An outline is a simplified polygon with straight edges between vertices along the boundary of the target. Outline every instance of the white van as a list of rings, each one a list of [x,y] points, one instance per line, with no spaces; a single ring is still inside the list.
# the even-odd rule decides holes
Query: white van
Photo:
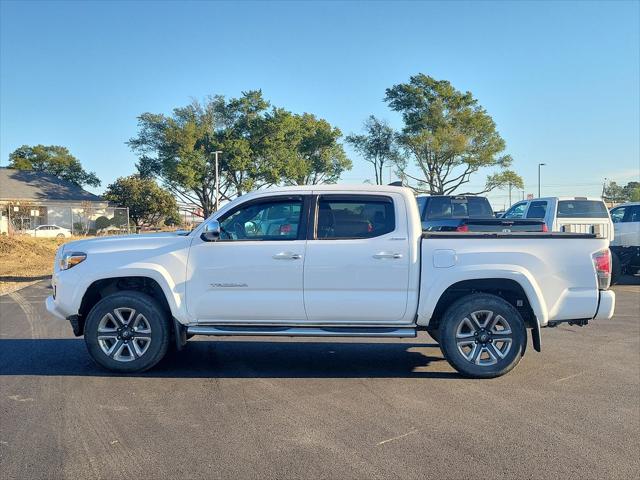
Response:
[[[523,218],[544,220],[549,231],[576,233],[594,233],[600,238],[606,238],[611,241],[614,237],[614,230],[610,215],[602,199],[591,197],[548,197],[522,201],[515,204],[506,211],[502,218],[518,219]]]

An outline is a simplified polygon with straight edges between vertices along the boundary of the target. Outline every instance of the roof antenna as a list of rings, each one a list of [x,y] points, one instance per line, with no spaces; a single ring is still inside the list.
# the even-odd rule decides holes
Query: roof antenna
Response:
[[[403,182],[401,181],[395,181],[390,183],[389,182],[388,186],[402,187],[403,186]]]

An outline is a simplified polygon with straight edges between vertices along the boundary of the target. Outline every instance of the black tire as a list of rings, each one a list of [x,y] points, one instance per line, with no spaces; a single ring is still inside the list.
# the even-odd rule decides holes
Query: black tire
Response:
[[[56,237],[59,239],[64,239],[65,237],[65,235],[63,234],[58,234]]]
[[[510,304],[500,297],[489,294],[479,293],[466,296],[457,301],[445,312],[439,327],[440,339],[439,343],[444,356],[451,366],[464,376],[472,378],[492,378],[504,375],[516,366],[524,353],[527,341],[526,328],[518,311]],[[486,312],[492,312],[491,316]]]
[[[622,268],[620,260],[617,254],[611,252],[612,267],[611,280],[611,286],[617,283],[622,275]]]
[[[110,295],[102,299],[92,308],[85,323],[84,336],[89,353],[96,363],[107,369],[118,372],[139,372],[152,368],[165,356],[171,339],[171,329],[168,315],[151,296],[135,291],[122,291]],[[100,341],[98,331],[100,326]],[[130,322],[136,323],[133,327]]]

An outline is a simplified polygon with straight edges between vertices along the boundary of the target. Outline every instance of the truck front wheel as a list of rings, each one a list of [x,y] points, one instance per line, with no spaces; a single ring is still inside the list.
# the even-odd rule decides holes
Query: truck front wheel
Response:
[[[138,291],[123,291],[109,295],[98,302],[92,309],[87,317],[84,333],[85,342],[92,358],[100,365],[110,370],[121,372],[135,372],[147,370],[159,362],[166,354],[171,336],[170,327],[167,314],[152,297]]]
[[[516,366],[523,354],[527,339],[525,325],[518,311],[509,303],[500,297],[490,294],[478,293],[463,297],[452,305],[445,313],[441,321],[439,330],[440,336],[439,343],[446,360],[462,375],[473,378],[491,378],[504,375]]]

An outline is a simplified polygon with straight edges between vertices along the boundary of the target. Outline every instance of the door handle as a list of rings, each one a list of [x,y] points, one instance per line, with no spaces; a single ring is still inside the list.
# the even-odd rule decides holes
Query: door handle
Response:
[[[273,259],[280,260],[297,260],[302,258],[302,255],[300,254],[289,252],[281,252],[272,256]]]
[[[383,259],[387,258],[392,259],[400,259],[404,256],[400,253],[382,252],[373,255],[373,258],[379,259]]]

